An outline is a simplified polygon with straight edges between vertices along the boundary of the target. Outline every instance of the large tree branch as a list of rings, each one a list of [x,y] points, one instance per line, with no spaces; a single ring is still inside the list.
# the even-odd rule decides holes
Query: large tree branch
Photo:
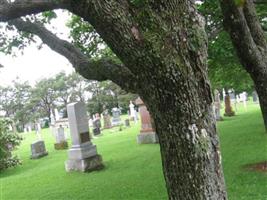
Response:
[[[244,14],[249,28],[252,36],[256,44],[262,47],[267,49],[267,45],[264,32],[257,16],[255,8],[252,2],[248,0],[244,5]]]
[[[16,0],[15,2],[9,3],[8,4],[6,0],[0,0],[0,21],[6,21],[30,14],[35,14],[46,11],[56,9],[62,8],[63,9],[67,9],[69,6],[69,0]]]
[[[16,19],[8,22],[9,24],[14,26],[20,31],[31,33],[38,36],[41,40],[53,50],[58,53],[67,58],[72,64],[76,71],[84,77],[88,79],[102,81],[106,80],[110,80],[114,82],[126,90],[136,92],[137,88],[137,82],[133,74],[125,67],[121,64],[116,63],[110,59],[93,60],[89,60],[82,52],[73,45],[67,41],[61,39],[45,28],[43,25],[26,21],[20,19]]]
[[[258,75],[264,71],[266,72],[266,67],[264,63],[260,63],[266,55],[267,48],[266,45],[266,41],[264,42],[262,38],[259,38],[261,34],[258,32],[261,28],[259,22],[256,18],[256,12],[251,1],[253,0],[247,0],[244,5],[236,5],[234,0],[220,0],[223,13],[224,17],[224,25],[225,29],[230,33],[231,39],[236,50],[240,60],[243,65],[250,73],[254,74],[256,71]]]

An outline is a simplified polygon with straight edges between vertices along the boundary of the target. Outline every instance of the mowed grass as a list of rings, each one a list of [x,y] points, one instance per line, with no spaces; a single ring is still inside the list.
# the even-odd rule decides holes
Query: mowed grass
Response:
[[[16,152],[23,161],[22,165],[15,168],[9,169],[0,175],[1,181],[0,200],[41,199],[91,199],[108,200],[112,199],[116,200],[125,199],[167,199],[167,194],[163,177],[160,157],[159,146],[155,144],[143,145],[136,144],[136,137],[139,131],[140,124],[131,123],[132,126],[119,131],[119,127],[103,131],[103,135],[97,138],[93,139],[93,143],[97,145],[98,151],[102,156],[105,164],[105,169],[100,171],[88,173],[77,173],[79,172],[66,173],[64,167],[64,162],[67,158],[67,150],[56,151],[53,146],[54,140],[50,129],[43,129],[42,133],[49,155],[37,160],[33,160],[29,159],[30,153],[30,145],[36,138],[34,133],[25,134],[24,139],[20,147]],[[228,195],[230,200],[267,200],[267,173],[248,171],[243,168],[244,165],[267,160],[267,134],[264,134],[263,123],[258,105],[250,104],[247,110],[242,109],[242,105],[238,106],[237,116],[230,118],[224,118],[225,120],[218,123],[219,132],[220,134],[223,163]]]
[[[222,153],[223,165],[227,188],[228,195],[230,200],[267,200],[267,172],[258,172],[246,170],[243,167],[248,164],[258,163],[267,160],[267,133],[265,133],[263,123],[262,116],[258,104],[249,103],[246,111],[241,103],[237,110],[236,116],[232,117],[224,117],[224,121],[218,123]]]

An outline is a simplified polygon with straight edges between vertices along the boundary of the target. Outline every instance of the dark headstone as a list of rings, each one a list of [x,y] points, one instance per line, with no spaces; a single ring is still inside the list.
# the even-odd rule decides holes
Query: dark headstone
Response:
[[[130,120],[128,119],[125,120],[125,125],[126,127],[130,127]]]

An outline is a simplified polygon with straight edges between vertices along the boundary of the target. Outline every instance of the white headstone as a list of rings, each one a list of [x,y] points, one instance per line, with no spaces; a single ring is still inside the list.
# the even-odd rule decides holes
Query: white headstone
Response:
[[[59,127],[58,129],[57,127],[56,138],[56,143],[59,143],[67,141],[66,140],[65,136],[64,129],[63,127]]]
[[[54,108],[55,116],[55,121],[57,121],[61,118],[60,117],[57,107],[55,110]]]
[[[247,96],[246,98],[246,92],[242,92],[240,95],[240,98],[243,103],[245,110],[247,110],[247,105],[246,100]]]
[[[36,133],[39,140],[41,140],[42,139],[41,134],[41,125],[38,121],[36,124]]]
[[[132,102],[131,100],[129,106],[130,112],[130,116],[133,120],[134,118],[135,123],[136,123],[138,119],[137,118],[137,113],[134,107],[135,107],[133,103]]]

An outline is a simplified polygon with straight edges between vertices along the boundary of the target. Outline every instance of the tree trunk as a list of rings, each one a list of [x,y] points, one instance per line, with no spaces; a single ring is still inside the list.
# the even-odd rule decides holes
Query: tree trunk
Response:
[[[255,83],[255,87],[259,97],[259,101],[263,118],[265,126],[265,130],[267,133],[267,76],[266,79],[263,75],[263,80],[258,80],[254,81]]]
[[[180,1],[176,0],[164,1],[157,1],[151,0],[141,5],[132,6],[124,1],[95,1],[84,1],[80,4],[73,4],[72,11],[91,23],[104,40],[130,71],[135,75],[138,94],[145,102],[155,122],[161,150],[163,168],[169,199],[190,200],[223,200],[227,199],[221,163],[218,137],[216,127],[216,123],[212,107],[212,96],[209,82],[207,76],[207,42],[202,19],[197,12],[193,1]]]
[[[242,65],[247,71],[249,73],[253,80],[258,94],[266,132],[267,132],[267,45],[265,33],[263,31],[260,23],[257,17],[256,11],[252,0],[241,1],[225,0],[221,0],[221,7],[223,12],[224,18],[224,23],[225,29],[230,33],[231,39],[236,51],[240,61]]]
[[[173,1],[153,1],[132,12],[124,3],[113,1],[106,3],[98,1],[92,1],[87,11],[82,13],[85,20],[89,20],[103,38],[122,61],[135,75],[140,87],[137,92],[145,102],[155,122],[161,150],[163,168],[169,199],[190,200],[223,200],[227,199],[221,163],[219,144],[214,113],[212,107],[212,95],[207,75],[207,42],[202,19],[197,13],[193,2],[189,1]],[[73,10],[76,14],[80,14],[85,5],[81,5]],[[130,14],[134,15],[133,19],[129,19]]]
[[[200,100],[194,93],[188,92],[193,88],[185,87],[179,91],[174,86],[173,91],[177,91],[170,96],[166,97],[165,91],[159,92],[160,98],[153,98],[148,94],[143,94],[143,98],[148,106],[155,122],[157,135],[158,134],[161,152],[163,168],[169,199],[198,200],[222,200],[227,199],[226,195],[223,175],[221,165],[221,160],[218,137],[216,133],[216,126],[212,107],[210,103],[210,97],[203,94]],[[203,105],[200,108],[199,103]],[[189,99],[189,96],[194,97]],[[153,88],[157,90],[160,88]]]

